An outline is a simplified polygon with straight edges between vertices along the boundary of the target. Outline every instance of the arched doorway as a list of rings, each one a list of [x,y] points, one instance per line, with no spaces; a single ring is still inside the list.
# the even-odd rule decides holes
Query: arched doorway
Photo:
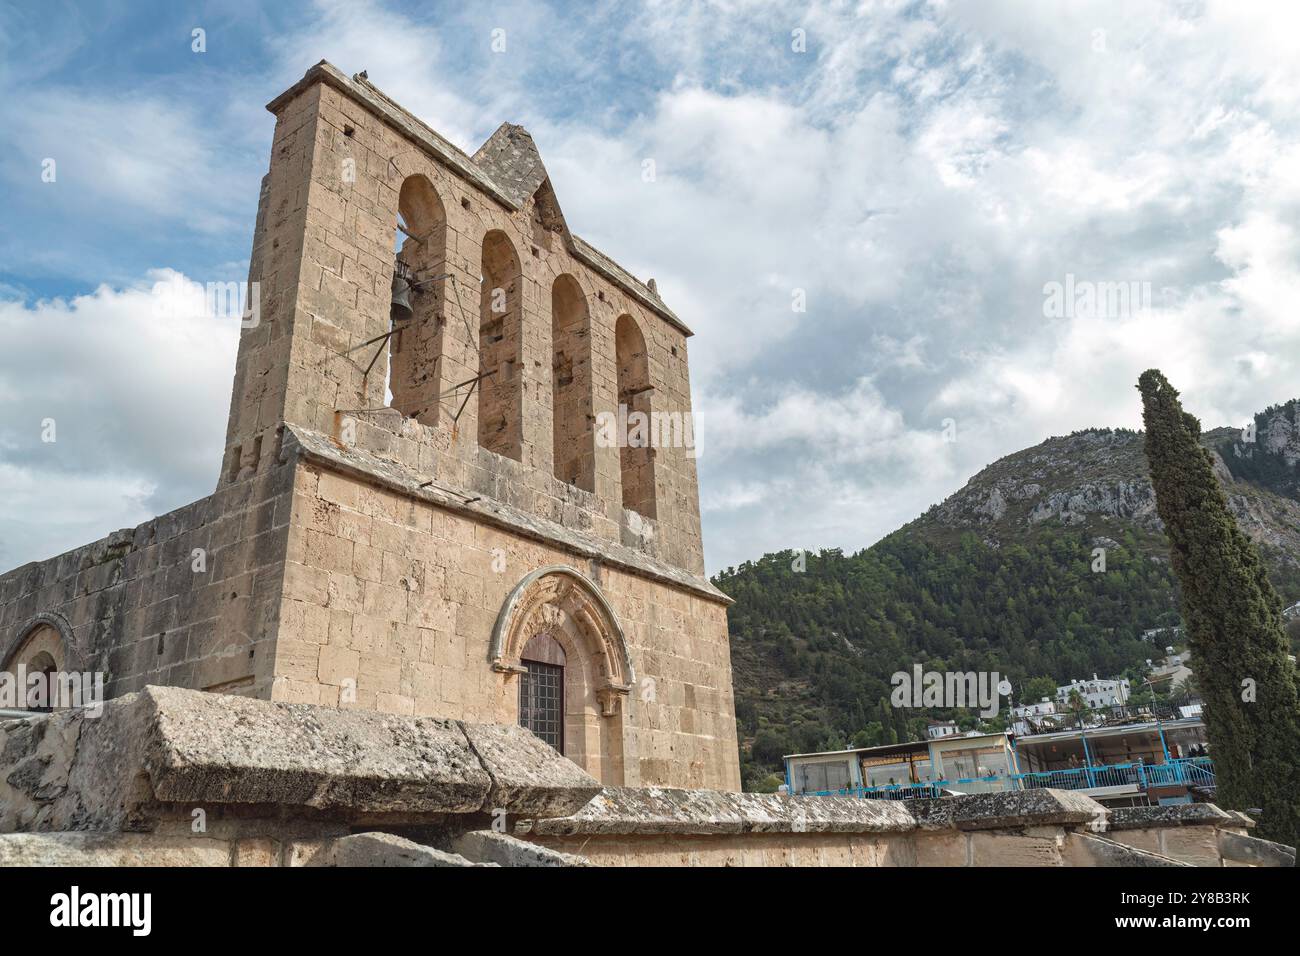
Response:
[[[565,566],[550,566],[534,571],[519,582],[505,601],[495,626],[489,660],[508,686],[517,680],[512,697],[518,704],[517,720],[607,786],[631,785],[637,781],[630,737],[625,731],[627,698],[635,680],[625,638],[615,615],[596,585],[576,570]]]
[[[4,662],[3,671],[19,683],[16,688],[21,699],[17,702],[21,707],[38,712],[48,712],[54,709],[57,688],[55,682],[59,674],[64,673],[67,657],[63,636],[59,629],[49,623],[41,622],[30,627]],[[38,675],[40,679],[33,683],[32,678]]]

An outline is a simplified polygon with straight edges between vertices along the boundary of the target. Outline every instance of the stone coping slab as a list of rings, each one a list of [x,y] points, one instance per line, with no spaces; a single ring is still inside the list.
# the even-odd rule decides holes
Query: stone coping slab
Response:
[[[1239,827],[1248,825],[1239,815],[1226,812],[1213,804],[1193,803],[1157,806],[1116,808],[1109,810],[1107,828],[1113,831],[1136,829],[1160,828],[1190,826]]]
[[[530,831],[538,836],[591,835],[730,834],[751,833],[908,832],[916,825],[910,813],[898,803],[834,797],[792,797],[780,795],[647,787],[643,788],[605,788],[579,812],[569,817],[534,821]]]
[[[0,830],[148,830],[158,821],[162,804],[229,805],[332,811],[346,817],[378,814],[429,815],[502,811],[533,817],[573,814],[601,789],[593,777],[522,728],[269,701],[169,687],[152,687],[106,702],[99,718],[72,710],[0,723]]]
[[[998,792],[931,799],[916,799],[903,801],[916,820],[918,828],[925,830],[946,829],[971,830],[1010,828],[1031,825],[1088,825],[1100,829],[1106,811],[1099,803],[1080,793],[1051,789],[1032,790]]]
[[[520,831],[540,836],[777,833],[901,833],[922,830],[983,830],[1055,825],[1101,829],[1105,808],[1086,796],[1068,791],[1042,790],[955,796],[928,800],[886,801],[839,797],[814,797],[646,787],[648,788],[605,788],[580,811],[569,817],[538,820]]]

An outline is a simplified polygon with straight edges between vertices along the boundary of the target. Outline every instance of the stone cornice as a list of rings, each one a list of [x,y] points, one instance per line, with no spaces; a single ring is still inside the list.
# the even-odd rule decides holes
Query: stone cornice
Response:
[[[333,470],[354,476],[435,506],[549,545],[561,547],[580,557],[679,588],[707,600],[728,606],[734,602],[705,578],[667,564],[633,549],[522,511],[487,496],[471,499],[434,485],[426,485],[424,476],[399,463],[380,459],[362,450],[344,447],[326,435],[294,425],[285,424],[285,452],[291,452],[294,445],[303,458]]]

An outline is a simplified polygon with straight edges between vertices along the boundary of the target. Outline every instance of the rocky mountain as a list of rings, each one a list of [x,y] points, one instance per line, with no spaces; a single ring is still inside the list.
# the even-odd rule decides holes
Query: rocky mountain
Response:
[[[1045,688],[1097,673],[1138,677],[1158,650],[1143,634],[1180,626],[1176,587],[1147,469],[1141,432],[1092,428],[1046,441],[1000,459],[978,473],[962,489],[880,542],[857,554],[781,552],[721,573],[713,580],[738,601],[730,613],[733,667],[747,783],[755,787],[779,766],[780,753],[916,738],[930,717],[953,716],[972,723],[969,713],[900,711],[888,705],[890,675],[918,663],[933,670],[995,670],[1012,681],[1020,698],[1035,697]],[[1253,428],[1216,428],[1201,435],[1239,523],[1265,556],[1275,585],[1288,605],[1300,600],[1300,402],[1292,401],[1257,414]],[[1105,572],[1097,572],[1097,548],[1105,548]]]
[[[901,530],[943,544],[965,531],[976,532],[991,548],[1043,526],[1080,529],[1104,537],[1109,529],[1137,530],[1162,554],[1167,551],[1148,473],[1141,432],[1096,428],[1053,439],[1001,459],[980,472],[962,489]],[[1215,459],[1215,469],[1241,528],[1277,562],[1300,566],[1300,405],[1293,401],[1259,414],[1253,435],[1244,429],[1218,428],[1202,434],[1202,443]]]

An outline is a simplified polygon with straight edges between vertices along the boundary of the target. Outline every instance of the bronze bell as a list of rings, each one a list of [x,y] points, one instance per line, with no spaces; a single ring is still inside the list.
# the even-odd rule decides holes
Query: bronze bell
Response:
[[[390,322],[394,325],[411,320],[413,314],[410,299],[410,295],[412,287],[412,275],[408,266],[400,260],[396,260],[391,289]]]

